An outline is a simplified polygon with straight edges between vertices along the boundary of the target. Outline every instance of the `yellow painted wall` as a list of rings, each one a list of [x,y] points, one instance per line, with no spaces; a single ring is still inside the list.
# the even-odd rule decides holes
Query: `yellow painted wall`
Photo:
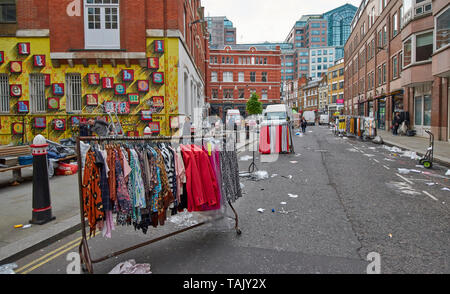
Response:
[[[153,115],[153,121],[160,121],[162,135],[170,135],[169,117],[178,115],[178,66],[179,42],[177,38],[167,38],[165,44],[165,54],[153,53],[153,45],[155,40],[160,40],[164,38],[147,38],[147,57],[159,57],[160,68],[157,72],[164,72],[165,85],[153,85],[150,74],[154,71],[141,67],[137,64],[133,64],[128,67],[124,64],[118,62],[116,68],[109,64],[104,64],[102,68],[90,63],[88,67],[81,65],[74,65],[74,67],[64,64],[57,68],[53,67],[50,58],[50,43],[49,38],[30,38],[0,37],[0,51],[4,51],[5,61],[0,67],[0,73],[9,73],[9,84],[22,84],[22,96],[18,98],[10,97],[10,114],[0,114],[0,144],[17,144],[31,142],[36,134],[42,134],[50,140],[57,142],[61,139],[72,137],[74,133],[70,121],[71,116],[91,117],[106,116],[101,107],[87,106],[85,98],[86,94],[98,94],[100,106],[104,101],[128,101],[128,95],[116,96],[113,89],[103,89],[101,84],[97,86],[87,85],[87,73],[100,73],[100,78],[107,77],[114,77],[114,83],[122,83],[122,69],[134,69],[134,81],[126,83],[127,93],[137,93],[137,80],[149,80],[150,88],[149,93],[140,93],[140,105],[131,105],[131,111],[129,115],[119,115],[124,131],[139,131],[140,136],[149,122],[141,121],[141,110],[149,109],[148,102],[155,96],[164,96],[165,106],[161,112]],[[67,114],[66,109],[66,96],[60,96],[60,109],[40,114],[19,115],[17,111],[17,100],[29,100],[29,73],[40,73],[51,74],[51,83],[65,83],[65,74],[70,73],[80,73],[82,80],[82,93],[83,109],[81,114]],[[45,116],[47,121],[47,128],[42,130],[32,128],[32,119],[36,116]],[[23,72],[19,74],[10,74],[9,61],[23,60]],[[25,135],[12,135],[11,123],[25,121]],[[31,47],[31,54],[27,56],[20,56],[17,52],[17,43],[29,42]],[[46,55],[46,68],[34,68],[33,63],[33,55]],[[66,131],[53,131],[52,120],[56,118],[66,120]],[[52,87],[46,87],[46,98],[55,97],[52,93]],[[65,95],[68,88],[65,84]]]

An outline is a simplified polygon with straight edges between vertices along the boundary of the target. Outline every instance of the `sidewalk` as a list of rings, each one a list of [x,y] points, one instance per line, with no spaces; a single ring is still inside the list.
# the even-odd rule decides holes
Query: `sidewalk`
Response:
[[[381,130],[377,130],[378,135],[382,138],[384,143],[388,145],[394,146],[416,152],[419,156],[423,156],[426,152],[429,147],[429,138],[420,137],[414,136],[415,137],[401,136],[395,136],[390,132],[385,131]],[[450,166],[450,143],[446,142],[440,141],[435,140],[434,145],[434,161],[444,165]]]
[[[69,176],[56,176],[50,179],[50,193],[52,209],[52,214],[56,219],[44,225],[33,225],[29,228],[14,228],[15,225],[20,224],[27,225],[32,216],[32,181],[26,181],[17,186],[8,186],[0,189],[0,265],[13,262],[54,242],[62,238],[75,232],[81,228],[80,217],[78,175],[73,175]],[[238,153],[242,152],[249,145],[254,142],[244,142],[237,143]],[[0,182],[7,183],[10,179],[11,175],[7,172],[0,175]],[[28,171],[25,176],[32,176],[32,172]]]

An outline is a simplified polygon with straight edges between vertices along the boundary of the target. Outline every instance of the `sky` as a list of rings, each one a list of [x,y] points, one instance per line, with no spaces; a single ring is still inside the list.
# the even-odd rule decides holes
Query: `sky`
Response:
[[[205,16],[226,16],[233,24],[237,31],[237,43],[259,43],[267,41],[272,42],[283,42],[296,21],[303,15],[310,14],[321,14],[348,3],[353,5],[359,7],[361,0],[201,0],[202,6],[205,6]]]

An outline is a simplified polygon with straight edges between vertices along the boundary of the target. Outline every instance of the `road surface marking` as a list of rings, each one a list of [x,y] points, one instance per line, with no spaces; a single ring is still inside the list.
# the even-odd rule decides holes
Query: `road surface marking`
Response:
[[[439,200],[428,192],[426,191],[422,191],[422,192],[431,198],[436,201],[437,201]]]
[[[74,243],[79,242],[81,241],[81,237],[67,243],[60,247],[54,250],[31,262],[23,266],[15,271],[17,273],[19,273],[25,269],[42,260],[50,256],[58,251],[63,249],[64,248],[73,244]]]
[[[385,165],[383,165],[384,168],[388,170],[390,170],[390,168]]]
[[[400,175],[397,173],[395,174],[410,184],[413,185],[413,182]]]
[[[78,246],[79,246],[79,242],[81,241],[82,237],[81,237],[69,242],[62,246],[37,259],[16,271],[16,273],[22,274],[26,274],[47,263],[64,253]],[[24,271],[22,271],[24,269],[47,257],[51,256],[38,264]],[[95,235],[96,237],[100,232],[101,231],[97,231]],[[60,250],[68,246],[70,245],[71,246],[61,251]],[[56,254],[52,256],[51,257],[52,254]],[[22,272],[19,272],[20,269]],[[90,239],[89,237],[86,239]]]
[[[373,159],[375,162],[380,163],[377,159]]]

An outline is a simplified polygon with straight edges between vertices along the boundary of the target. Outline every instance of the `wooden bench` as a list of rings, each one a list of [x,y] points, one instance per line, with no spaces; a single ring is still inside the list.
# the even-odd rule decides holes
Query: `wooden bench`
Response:
[[[27,144],[23,146],[0,146],[0,158],[12,158],[22,156],[31,155],[31,148]],[[11,171],[13,172],[13,179],[12,184],[16,186],[19,182],[23,181],[21,172],[23,168],[32,167],[34,164],[21,165],[17,163],[11,166],[0,168],[0,172],[4,172]],[[71,155],[66,157],[56,160],[59,162],[69,161],[78,157],[75,155]]]

